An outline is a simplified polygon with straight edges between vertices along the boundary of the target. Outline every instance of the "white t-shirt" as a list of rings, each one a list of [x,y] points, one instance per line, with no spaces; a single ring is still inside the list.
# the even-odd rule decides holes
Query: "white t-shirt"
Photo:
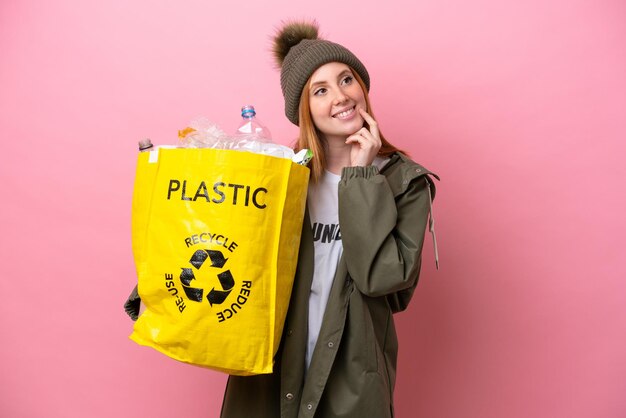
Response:
[[[317,184],[309,183],[307,203],[314,240],[314,271],[309,302],[308,325],[308,340],[306,354],[306,367],[309,367],[321,328],[322,322],[333,281],[343,249],[338,217],[338,184],[341,177],[326,170]],[[381,169],[390,159],[375,157],[373,164]]]
[[[341,176],[326,171],[316,184],[310,183],[308,193],[307,203],[314,240],[314,271],[309,301],[308,328],[308,343],[306,353],[306,365],[308,369],[320,330],[326,306],[339,260],[343,250],[338,218],[338,186]]]

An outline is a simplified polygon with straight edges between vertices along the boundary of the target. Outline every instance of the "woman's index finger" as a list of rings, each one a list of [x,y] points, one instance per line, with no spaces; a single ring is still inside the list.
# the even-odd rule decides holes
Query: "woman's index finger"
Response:
[[[362,116],[367,123],[368,123],[370,132],[378,139],[379,133],[377,126],[377,123],[373,117],[363,109],[359,107],[359,111]]]

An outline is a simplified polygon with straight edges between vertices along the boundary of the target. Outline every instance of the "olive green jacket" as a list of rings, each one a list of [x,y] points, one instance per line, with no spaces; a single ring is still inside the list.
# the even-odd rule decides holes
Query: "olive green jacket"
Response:
[[[421,263],[421,251],[435,189],[428,175],[436,176],[401,154],[394,154],[380,172],[376,166],[344,168],[339,185],[339,214],[343,251],[333,283],[318,340],[309,369],[305,372],[305,353],[307,340],[308,302],[313,273],[313,239],[309,218],[305,216],[295,281],[280,348],[276,356],[273,374],[247,377],[231,376],[227,384],[221,418],[286,418],[321,417],[380,418],[393,417],[393,393],[395,380],[398,343],[392,314],[406,309],[418,279]]]

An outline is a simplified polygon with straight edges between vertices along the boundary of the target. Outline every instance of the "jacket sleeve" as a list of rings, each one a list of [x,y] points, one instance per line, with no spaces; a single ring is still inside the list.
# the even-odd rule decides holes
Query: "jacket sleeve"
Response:
[[[135,286],[131,293],[124,304],[124,309],[128,316],[134,321],[136,321],[139,315],[140,309],[140,304],[141,300],[138,291],[137,286]]]
[[[377,166],[347,167],[343,169],[339,187],[339,217],[344,255],[350,276],[360,292],[368,296],[376,297],[391,294],[414,286],[417,281],[421,264],[421,252],[428,219],[430,204],[427,180],[422,176],[413,179],[401,194],[394,196],[386,177],[379,173]]]

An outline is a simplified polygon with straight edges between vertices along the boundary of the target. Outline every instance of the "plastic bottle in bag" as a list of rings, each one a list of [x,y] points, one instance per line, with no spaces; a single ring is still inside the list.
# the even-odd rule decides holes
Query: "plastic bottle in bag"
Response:
[[[233,149],[258,153],[263,153],[264,144],[271,143],[271,135],[268,128],[264,126],[260,120],[256,116],[256,112],[254,106],[250,105],[246,105],[242,107],[241,112],[242,119],[235,134],[235,144],[233,145]]]
[[[271,134],[269,130],[256,116],[256,112],[254,106],[250,105],[242,106],[241,112],[242,120],[235,134],[235,143],[231,149],[244,151],[284,158],[292,158],[294,154],[291,148],[278,144],[272,142]]]

